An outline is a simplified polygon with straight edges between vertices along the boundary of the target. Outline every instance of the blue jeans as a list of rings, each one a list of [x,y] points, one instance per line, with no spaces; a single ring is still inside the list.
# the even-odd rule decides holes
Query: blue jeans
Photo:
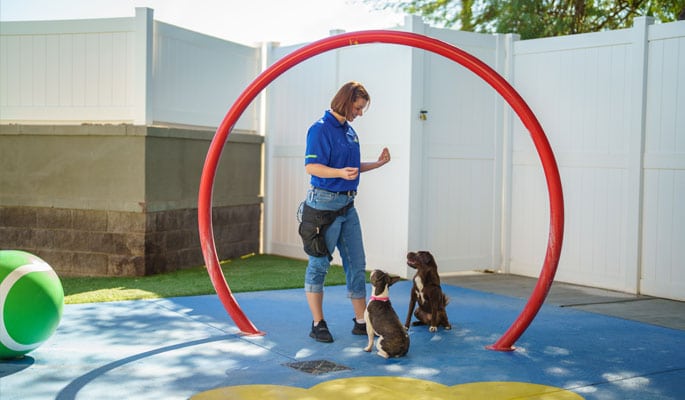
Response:
[[[360,221],[356,208],[352,207],[343,216],[338,216],[328,228],[325,235],[327,247],[332,255],[337,246],[341,257],[346,278],[348,297],[354,299],[366,299],[365,269],[366,265]],[[315,188],[308,190],[306,204],[311,207],[321,210],[338,210],[354,200],[353,196],[335,193]],[[327,256],[319,257],[309,256],[309,260],[305,275],[304,289],[306,292],[319,293],[323,292],[324,282],[330,263]]]

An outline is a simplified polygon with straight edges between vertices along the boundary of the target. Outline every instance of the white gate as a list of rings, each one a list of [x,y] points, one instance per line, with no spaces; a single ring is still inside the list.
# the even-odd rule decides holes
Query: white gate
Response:
[[[498,210],[501,193],[499,186],[500,157],[497,148],[501,120],[498,116],[501,102],[496,92],[478,76],[457,64],[440,56],[430,54],[424,58],[424,98],[425,110],[421,142],[423,147],[421,182],[423,186],[421,206],[422,224],[421,246],[431,251],[440,265],[440,273],[497,268],[499,263],[499,249],[500,215]],[[458,40],[452,40],[458,46],[495,68],[497,38],[492,36],[466,34],[459,31]],[[442,31],[428,32],[433,36],[439,36]],[[450,38],[440,38],[446,41]]]

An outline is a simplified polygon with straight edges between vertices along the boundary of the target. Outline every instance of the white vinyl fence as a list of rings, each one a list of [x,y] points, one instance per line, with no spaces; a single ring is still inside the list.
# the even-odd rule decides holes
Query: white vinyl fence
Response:
[[[516,42],[514,49],[514,86],[522,93],[543,124],[558,159],[565,196],[566,212],[565,242],[557,276],[559,280],[587,285],[685,300],[685,197],[685,54],[685,22],[654,25],[646,18],[639,18],[632,29],[566,37]],[[525,131],[518,125],[513,134],[510,271],[517,274],[532,275],[537,274],[543,254],[548,206],[540,194],[544,189],[539,165]]]
[[[232,102],[260,70],[260,50],[211,37],[153,20],[153,9],[137,8],[135,17],[91,20],[8,22],[0,23],[0,122],[5,123],[77,124],[84,123],[130,123],[140,125],[166,125],[215,127],[219,124]],[[243,115],[235,128],[247,131],[258,131],[259,102],[255,102]]]
[[[356,203],[362,219],[368,266],[407,276],[405,252],[422,249],[433,251],[443,273],[489,269],[531,276],[539,274],[547,240],[549,219],[547,191],[540,162],[527,132],[505,102],[476,75],[438,55],[400,45],[370,44],[347,47],[322,54],[293,67],[265,89],[265,110],[259,98],[245,112],[234,128],[265,135],[264,212],[263,249],[267,253],[303,258],[294,212],[309,186],[303,163],[306,129],[324,112],[337,88],[349,79],[364,82],[372,97],[370,110],[353,124],[360,136],[363,160],[375,160],[383,147],[390,147],[392,163],[363,175]],[[528,103],[544,127],[559,163],[566,208],[565,240],[556,279],[578,284],[685,300],[685,141],[685,22],[654,24],[650,18],[638,18],[632,29],[523,41],[512,35],[484,35],[429,27],[416,18],[407,18],[402,30],[428,35],[452,44],[480,58],[507,79]],[[260,49],[228,42],[153,20],[153,10],[139,7],[134,18],[71,21],[3,22],[0,27],[0,123],[30,124],[124,123],[128,124],[216,127],[240,92],[259,74],[263,60],[269,65],[298,47],[267,45]]]
[[[405,252],[420,249],[432,250],[443,272],[490,269],[535,277],[540,272],[549,230],[549,210],[547,190],[539,159],[526,129],[493,90],[470,72],[436,55],[395,45],[373,44],[335,50],[307,61],[280,77],[268,94],[265,238],[265,251],[303,258],[296,230],[295,210],[308,188],[308,178],[302,169],[306,129],[326,108],[337,87],[350,79],[364,82],[372,95],[371,109],[354,123],[362,144],[363,159],[374,159],[382,146],[389,146],[394,160],[382,169],[363,175],[357,204],[361,215],[369,268],[383,268],[406,276]],[[536,40],[519,41],[510,36],[490,36],[430,28],[410,18],[402,29],[435,37],[475,54],[508,79],[532,108],[546,132],[559,163],[565,197],[566,218],[565,239],[557,279],[565,282],[685,300],[685,115],[685,22],[653,25],[650,18],[638,18],[633,29]],[[296,48],[271,48],[271,62]],[[427,120],[419,120],[420,111],[426,111]]]

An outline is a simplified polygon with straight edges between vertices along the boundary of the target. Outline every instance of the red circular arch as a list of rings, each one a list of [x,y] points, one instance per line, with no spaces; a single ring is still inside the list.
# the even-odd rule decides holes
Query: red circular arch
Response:
[[[266,86],[290,68],[320,53],[347,46],[372,43],[384,43],[410,46],[438,54],[462,65],[483,79],[502,96],[516,113],[530,134],[542,163],[548,189],[550,205],[550,228],[546,253],[540,276],[534,289],[523,310],[511,326],[497,342],[486,348],[502,351],[511,351],[515,342],[528,327],[541,307],[551,287],[560,257],[563,238],[564,214],[562,186],[555,158],[543,129],[528,105],[509,83],[495,71],[477,58],[449,44],[427,36],[408,32],[381,30],[371,30],[340,34],[311,43],[296,50],[276,62],[260,74],[241,94],[229,110],[218,128],[210,145],[201,176],[198,203],[198,225],[203,255],[212,284],[229,315],[243,333],[254,335],[262,334],[245,315],[234,298],[221,270],[217,255],[212,227],[212,191],[218,163],[229,133],[246,108]]]

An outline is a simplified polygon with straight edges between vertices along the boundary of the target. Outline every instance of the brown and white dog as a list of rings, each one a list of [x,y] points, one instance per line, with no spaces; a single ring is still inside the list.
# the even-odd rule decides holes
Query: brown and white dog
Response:
[[[373,287],[373,293],[367,305],[364,316],[366,324],[368,339],[368,344],[363,351],[370,352],[373,346],[375,335],[379,336],[376,346],[378,351],[377,354],[385,358],[394,357],[400,357],[406,355],[409,349],[410,341],[407,331],[402,324],[389,299],[389,287],[401,279],[398,277],[392,277],[383,271],[379,270],[374,270],[370,276],[370,280]]]
[[[407,253],[407,263],[409,267],[416,269],[416,273],[413,279],[413,284],[407,317],[405,322],[405,326],[408,330],[413,312],[418,321],[413,322],[413,325],[429,325],[429,332],[436,332],[439,326],[443,326],[447,330],[451,329],[445,308],[449,301],[448,297],[444,295],[440,285],[440,281],[437,264],[434,259],[431,253],[427,251],[420,251]],[[418,306],[414,312],[417,302]]]

